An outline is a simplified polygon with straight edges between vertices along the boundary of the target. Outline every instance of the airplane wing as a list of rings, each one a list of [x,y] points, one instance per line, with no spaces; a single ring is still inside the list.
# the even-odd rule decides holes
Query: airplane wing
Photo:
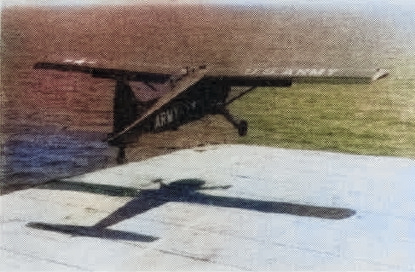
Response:
[[[347,83],[369,83],[387,76],[388,72],[383,69],[370,69],[340,68],[332,67],[328,68],[316,67],[311,68],[291,67],[263,67],[259,66],[240,69],[220,68],[201,66],[197,68],[206,68],[205,78],[217,80],[235,86],[284,86],[290,83]],[[112,79],[123,78],[130,81],[138,81],[160,83],[164,83],[173,78],[179,78],[187,74],[189,70],[182,67],[169,67],[157,65],[143,65],[132,61],[120,63],[91,60],[84,58],[77,59],[73,58],[61,59],[56,58],[36,63],[34,69],[48,69],[69,72],[76,72],[87,73],[94,77],[107,78]]]
[[[66,72],[77,72],[89,74],[93,77],[113,79],[124,79],[128,81],[137,81],[157,83],[163,83],[169,80],[174,75],[179,75],[184,73],[183,69],[171,67],[157,66],[150,66],[127,63],[120,65],[116,63],[106,62],[102,61],[100,62],[93,60],[68,58],[63,60],[48,60],[36,63],[33,68],[38,69],[54,70]]]
[[[388,71],[383,69],[379,69],[327,68],[310,68],[270,67],[266,68],[262,67],[249,67],[251,68],[229,70],[231,69],[212,69],[207,73],[207,77],[218,78],[234,86],[274,86],[279,80],[288,79],[292,81],[292,83],[336,83],[340,84],[351,83],[370,83],[374,81],[385,77],[388,75]]]
[[[250,67],[242,69],[214,68],[203,66],[192,68],[187,67],[184,69],[155,66],[145,66],[132,63],[125,63],[121,65],[114,63],[106,63],[82,59],[66,59],[62,61],[49,61],[39,62],[34,65],[34,69],[49,69],[68,72],[76,72],[87,73],[94,77],[106,78],[118,80],[135,81],[140,81],[150,86],[150,83],[160,83],[164,84],[168,83],[171,89],[163,95],[151,106],[133,122],[121,130],[111,135],[107,140],[111,142],[128,132],[152,116],[174,99],[196,84],[202,81],[212,84],[212,82],[218,86],[249,86],[251,91],[256,87],[267,86],[288,87],[295,83],[329,83],[333,84],[356,83],[370,83],[374,81],[387,76],[388,72],[382,69],[351,69],[329,68],[306,68]]]

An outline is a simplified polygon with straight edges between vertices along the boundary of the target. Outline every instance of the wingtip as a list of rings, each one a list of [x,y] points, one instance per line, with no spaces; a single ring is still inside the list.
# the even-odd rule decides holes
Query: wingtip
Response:
[[[384,69],[378,69],[380,68],[376,69],[376,72],[372,78],[372,81],[375,81],[386,77],[390,74],[389,73],[388,71]]]

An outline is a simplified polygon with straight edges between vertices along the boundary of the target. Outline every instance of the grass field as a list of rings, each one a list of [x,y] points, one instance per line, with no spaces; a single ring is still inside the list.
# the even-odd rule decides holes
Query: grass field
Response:
[[[390,71],[391,75],[387,78],[368,85],[362,84],[333,85],[327,84],[297,84],[290,88],[262,88],[249,94],[232,104],[231,111],[249,122],[249,132],[247,137],[239,138],[239,143],[264,145],[288,148],[337,151],[356,154],[401,156],[415,158],[415,68],[413,55],[400,59]]]

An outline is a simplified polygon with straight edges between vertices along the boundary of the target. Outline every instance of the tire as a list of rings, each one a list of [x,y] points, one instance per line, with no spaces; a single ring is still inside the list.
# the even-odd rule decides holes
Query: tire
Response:
[[[243,120],[239,122],[238,127],[238,132],[239,136],[246,136],[247,134],[248,129],[248,125],[247,121]]]

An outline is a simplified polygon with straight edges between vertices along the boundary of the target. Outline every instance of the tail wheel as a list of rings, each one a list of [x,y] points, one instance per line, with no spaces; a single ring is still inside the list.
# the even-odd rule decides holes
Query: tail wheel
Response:
[[[126,160],[125,147],[124,145],[120,145],[119,148],[116,160],[118,165],[123,164],[125,164],[127,161]]]
[[[248,125],[247,121],[243,120],[241,120],[238,125],[238,132],[239,136],[246,136],[247,134],[248,129]]]

